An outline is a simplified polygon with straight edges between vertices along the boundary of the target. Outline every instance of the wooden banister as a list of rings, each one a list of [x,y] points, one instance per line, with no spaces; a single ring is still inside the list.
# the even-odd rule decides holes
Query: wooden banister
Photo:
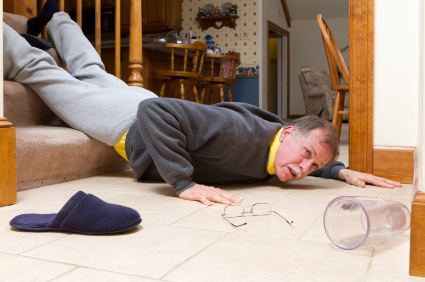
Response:
[[[99,55],[100,57],[101,55],[101,0],[96,0],[95,3],[95,48]]]
[[[120,17],[121,13],[121,0],[116,0],[115,3],[115,75],[117,78],[121,78],[121,21]]]
[[[59,4],[59,9],[60,11],[64,11],[64,0],[59,0],[58,6]]]
[[[46,41],[47,37],[47,26],[44,26],[41,34],[41,38],[45,39]],[[44,5],[47,0],[42,0],[42,4]]]
[[[77,24],[82,28],[82,0],[77,0],[76,7],[77,20]]]
[[[129,67],[130,69],[129,86],[138,86],[143,87],[143,80],[141,75],[142,65],[142,9],[141,0],[131,0],[130,29],[130,44]],[[121,79],[121,4],[121,0],[115,0],[115,76]],[[101,0],[95,0],[95,49],[101,57]],[[82,29],[82,0],[71,0],[76,2],[76,22]],[[60,10],[64,12],[65,6],[65,0],[59,0],[58,2]],[[45,26],[42,32],[42,38],[47,39],[47,29]],[[43,6],[46,0],[42,0]]]
[[[131,73],[129,79],[129,86],[138,86],[143,87],[143,80],[141,75],[142,65],[142,19],[141,15],[142,11],[141,0],[131,0],[130,19],[130,45],[129,50],[130,54],[129,61],[130,65],[129,66]]]

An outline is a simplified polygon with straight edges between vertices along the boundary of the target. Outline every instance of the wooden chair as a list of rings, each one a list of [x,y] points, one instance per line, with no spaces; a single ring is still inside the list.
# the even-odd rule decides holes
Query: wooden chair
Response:
[[[160,97],[163,97],[165,92],[165,85],[173,85],[175,92],[180,92],[180,99],[185,99],[185,92],[184,85],[193,85],[193,93],[195,98],[195,102],[199,103],[197,87],[197,80],[195,79],[202,77],[202,70],[203,62],[207,49],[207,44],[198,41],[192,44],[184,44],[166,43],[164,46],[171,49],[171,66],[170,70],[152,70],[152,76],[170,77],[169,78],[161,80],[161,84]],[[175,70],[175,49],[184,49],[184,53],[183,70]],[[187,65],[189,52],[194,53],[192,65],[192,70],[188,72],[188,67]],[[199,62],[199,68],[197,67]],[[180,86],[179,88],[174,86]]]
[[[343,58],[339,48],[329,28],[326,23],[321,14],[317,14],[317,19],[321,30],[328,63],[332,82],[333,86],[331,88],[332,91],[337,91],[337,93],[334,108],[332,123],[336,126],[338,134],[338,140],[340,137],[343,114],[348,115],[349,113],[348,111],[344,111],[344,105],[345,93],[349,91],[349,71]],[[337,66],[338,66],[345,81],[346,81],[347,85],[340,85],[339,75],[338,73]]]
[[[237,66],[240,60],[240,53],[233,53],[226,55],[217,55],[207,54],[206,57],[211,59],[211,77],[203,77],[198,80],[204,82],[208,82],[211,84],[202,84],[201,103],[203,102],[205,95],[205,89],[220,89],[220,94],[221,102],[224,102],[224,89],[227,89],[228,96],[230,102],[233,102],[232,96],[230,91],[231,85],[225,83],[235,83],[235,79]],[[214,58],[221,58],[221,73],[218,77],[214,76]],[[225,63],[226,59],[230,60],[230,69],[228,77],[225,77]],[[210,97],[211,93],[210,91]],[[210,100],[211,101],[211,96]]]

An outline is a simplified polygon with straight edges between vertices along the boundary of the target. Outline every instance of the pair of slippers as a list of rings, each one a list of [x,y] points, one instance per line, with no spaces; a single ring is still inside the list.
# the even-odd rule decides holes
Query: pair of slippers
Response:
[[[142,220],[139,213],[133,209],[119,205],[107,203],[92,194],[87,194],[81,191],[72,196],[57,214],[26,214],[18,215],[10,221],[10,226],[20,229],[30,231],[60,231],[73,232],[87,234],[110,234],[124,232],[129,230],[139,225]]]

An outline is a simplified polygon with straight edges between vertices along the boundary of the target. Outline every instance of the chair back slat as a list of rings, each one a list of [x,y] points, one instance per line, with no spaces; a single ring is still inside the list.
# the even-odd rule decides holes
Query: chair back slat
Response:
[[[214,77],[214,58],[211,58],[211,77]]]
[[[198,73],[202,74],[200,73],[202,73],[203,62],[205,54],[206,53],[202,53],[201,57],[200,62]]]
[[[185,49],[184,60],[184,65],[183,70],[186,71],[187,65],[187,57],[188,49]]]
[[[333,86],[339,86],[340,84],[338,72],[336,66],[338,66],[345,81],[349,86],[349,71],[345,62],[338,46],[328,26],[323,18],[321,14],[317,15],[317,20],[319,24],[322,33],[322,37],[324,44],[331,76]]]
[[[224,77],[225,64],[225,60],[223,57],[221,60],[222,69],[221,72],[221,77],[225,78]]]
[[[121,79],[121,18],[120,20],[121,12],[121,0],[115,0],[115,75],[116,77]]]
[[[192,66],[193,64],[192,71],[192,72],[196,72],[197,68],[198,61],[199,51],[200,50],[196,50],[195,53],[194,58],[193,56]],[[186,48],[185,50],[187,50]]]
[[[171,48],[171,71],[174,71],[174,48]]]

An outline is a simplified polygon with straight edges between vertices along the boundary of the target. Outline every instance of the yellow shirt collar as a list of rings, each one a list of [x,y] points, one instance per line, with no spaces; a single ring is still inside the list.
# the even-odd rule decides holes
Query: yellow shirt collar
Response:
[[[269,158],[268,159],[267,170],[270,175],[273,175],[277,173],[275,173],[274,162],[276,154],[278,148],[281,143],[279,139],[279,137],[282,131],[283,131],[283,126],[277,133],[270,144]]]

